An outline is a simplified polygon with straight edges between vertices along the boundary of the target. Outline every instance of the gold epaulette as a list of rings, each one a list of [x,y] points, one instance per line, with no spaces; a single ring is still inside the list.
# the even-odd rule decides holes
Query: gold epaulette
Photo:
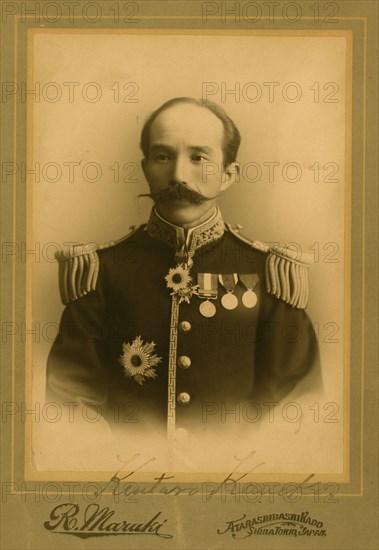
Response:
[[[304,309],[308,302],[309,293],[308,272],[309,265],[313,263],[313,259],[311,254],[301,253],[288,247],[272,245],[266,262],[266,281],[267,291],[286,302],[292,306],[300,309]]]
[[[59,263],[59,286],[61,299],[64,305],[79,298],[96,289],[99,271],[99,263],[98,250],[109,248],[123,241],[131,236],[137,229],[133,225],[131,233],[118,240],[100,244],[91,243],[89,244],[75,244],[57,252],[55,257]]]
[[[55,256],[59,263],[59,286],[62,303],[66,304],[83,296],[96,288],[99,268],[99,259],[97,253],[99,246],[95,244],[79,244],[70,246],[64,250],[57,252]]]
[[[313,258],[312,254],[302,253],[291,248],[275,245],[270,246],[259,241],[251,241],[239,234],[240,226],[231,226],[227,224],[230,231],[241,240],[254,248],[263,252],[268,253],[265,269],[266,288],[269,293],[286,302],[293,307],[304,309],[308,302],[309,294],[308,271],[309,265],[313,264]]]

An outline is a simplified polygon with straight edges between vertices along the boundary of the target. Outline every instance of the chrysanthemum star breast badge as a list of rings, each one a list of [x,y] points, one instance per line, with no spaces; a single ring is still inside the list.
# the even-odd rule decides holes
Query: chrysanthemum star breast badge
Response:
[[[137,336],[131,344],[123,343],[123,353],[118,360],[124,369],[124,373],[127,378],[133,378],[138,384],[142,385],[146,378],[154,379],[157,376],[155,368],[161,361],[161,357],[158,357],[154,350],[156,345],[154,342],[144,343],[141,336]]]

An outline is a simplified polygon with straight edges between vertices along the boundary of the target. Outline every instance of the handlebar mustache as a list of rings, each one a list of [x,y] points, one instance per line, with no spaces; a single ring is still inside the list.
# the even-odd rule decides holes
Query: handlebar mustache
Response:
[[[194,204],[203,204],[203,203],[216,198],[218,195],[209,197],[202,194],[192,189],[186,184],[176,182],[174,183],[169,183],[169,185],[160,191],[155,193],[138,194],[138,197],[149,197],[153,199],[155,203],[167,202],[171,200],[179,199],[186,200]]]

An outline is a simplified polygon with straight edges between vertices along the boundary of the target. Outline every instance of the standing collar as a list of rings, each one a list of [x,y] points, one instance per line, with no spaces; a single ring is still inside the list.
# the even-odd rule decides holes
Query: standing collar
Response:
[[[167,221],[159,215],[154,207],[148,221],[146,230],[150,237],[165,243],[176,251],[184,248],[192,256],[198,248],[217,240],[221,238],[224,232],[224,222],[219,208],[216,206],[213,212],[208,220],[195,227],[185,230],[183,227],[177,226]]]

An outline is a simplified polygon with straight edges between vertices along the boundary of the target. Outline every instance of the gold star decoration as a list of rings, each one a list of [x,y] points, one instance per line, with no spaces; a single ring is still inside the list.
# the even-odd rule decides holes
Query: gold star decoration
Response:
[[[179,304],[184,301],[190,304],[190,300],[193,294],[197,294],[198,285],[194,286],[191,286],[192,279],[187,268],[184,264],[180,264],[174,268],[170,268],[169,273],[165,276],[165,280],[168,288],[172,290],[171,295],[175,295],[179,297]]]
[[[146,377],[147,378],[155,379],[157,375],[154,367],[158,365],[161,361],[161,358],[157,356],[154,352],[156,344],[154,342],[144,343],[141,337],[137,336],[134,341],[130,344],[123,343],[123,353],[118,360],[123,367],[125,376],[129,378],[133,378],[138,384],[142,385]]]

